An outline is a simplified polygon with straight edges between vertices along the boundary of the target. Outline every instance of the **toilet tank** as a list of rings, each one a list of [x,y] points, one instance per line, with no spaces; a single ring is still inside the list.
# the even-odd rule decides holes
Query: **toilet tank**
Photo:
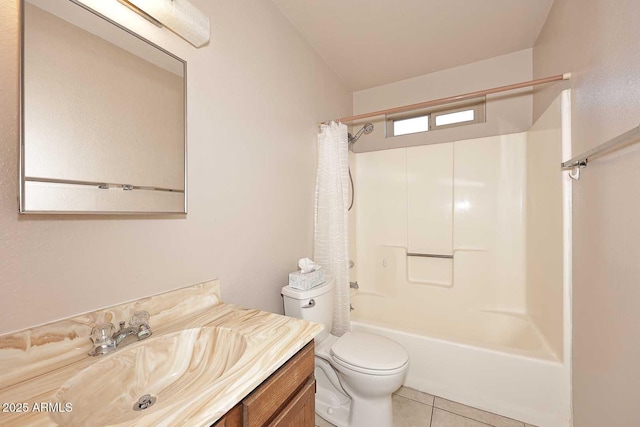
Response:
[[[321,341],[328,336],[332,328],[334,296],[334,280],[331,276],[327,275],[327,280],[322,284],[308,290],[301,290],[290,288],[288,285],[282,288],[282,293],[284,300],[284,307],[285,315],[324,324],[325,329],[321,334],[316,337],[317,342]]]

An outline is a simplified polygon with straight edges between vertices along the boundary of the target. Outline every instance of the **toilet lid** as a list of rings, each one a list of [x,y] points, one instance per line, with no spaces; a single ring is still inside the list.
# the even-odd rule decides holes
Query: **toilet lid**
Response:
[[[347,364],[358,367],[373,370],[393,370],[403,366],[408,362],[408,355],[405,349],[395,342],[386,338],[376,335],[365,333],[361,333],[347,332],[334,343],[331,348],[331,355],[335,358]]]

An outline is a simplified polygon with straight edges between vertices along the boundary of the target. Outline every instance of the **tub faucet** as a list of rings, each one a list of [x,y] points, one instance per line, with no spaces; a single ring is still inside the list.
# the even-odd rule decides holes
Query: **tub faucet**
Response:
[[[152,332],[149,322],[149,313],[144,311],[134,313],[128,327],[125,327],[126,321],[119,322],[119,330],[114,332],[115,328],[112,323],[98,325],[93,328],[91,336],[94,346],[89,355],[94,356],[105,354],[130,344],[144,339],[150,336]]]
[[[353,282],[350,282],[350,288],[357,289],[355,290],[359,289],[359,286],[357,281]]]

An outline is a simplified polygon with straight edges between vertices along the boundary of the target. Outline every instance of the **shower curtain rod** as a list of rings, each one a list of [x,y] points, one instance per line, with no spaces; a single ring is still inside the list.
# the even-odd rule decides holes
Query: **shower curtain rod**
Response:
[[[507,85],[479,91],[423,102],[367,113],[340,118],[335,121],[346,123],[368,118],[385,115],[398,113],[451,103],[476,98],[482,96],[543,84],[570,79],[571,73],[567,73],[515,84]],[[329,122],[325,121],[320,124],[328,124]]]

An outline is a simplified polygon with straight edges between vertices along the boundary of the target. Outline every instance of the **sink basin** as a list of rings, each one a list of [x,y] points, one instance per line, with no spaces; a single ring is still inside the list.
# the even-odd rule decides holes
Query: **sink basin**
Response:
[[[71,378],[53,394],[53,403],[72,404],[72,411],[51,413],[52,420],[62,426],[101,426],[125,422],[150,413],[156,409],[179,402],[183,399],[199,395],[201,390],[209,386],[237,363],[246,349],[246,341],[243,336],[232,330],[224,328],[204,327],[189,329],[160,336],[154,336],[105,356]],[[189,388],[189,397],[183,392]]]

